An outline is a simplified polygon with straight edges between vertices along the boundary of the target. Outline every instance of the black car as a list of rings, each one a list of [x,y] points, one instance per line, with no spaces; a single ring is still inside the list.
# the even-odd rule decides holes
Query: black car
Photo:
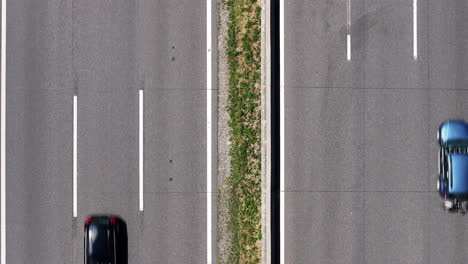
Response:
[[[128,261],[127,230],[126,224],[124,220],[117,216],[109,215],[93,215],[86,218],[84,226],[84,264],[127,264]]]

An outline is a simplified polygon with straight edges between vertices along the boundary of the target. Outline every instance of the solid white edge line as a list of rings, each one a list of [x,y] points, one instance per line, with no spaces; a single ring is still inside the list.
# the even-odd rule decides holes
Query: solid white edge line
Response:
[[[206,10],[207,14],[206,20],[207,26],[206,38],[207,44],[207,55],[206,59],[207,69],[207,74],[206,78],[207,86],[207,132],[206,130],[207,136],[207,152],[206,156],[207,160],[207,202],[207,220],[206,224],[207,232],[207,264],[211,264],[212,262],[212,193],[212,156],[211,152],[212,148],[212,104],[212,82],[212,50],[211,48],[212,40],[211,36],[212,32],[212,4],[211,0],[207,0],[207,6]]]
[[[143,145],[144,139],[143,137],[144,135],[143,131],[144,127],[143,123],[144,121],[144,90],[140,89],[142,90],[139,90],[139,211],[143,211],[144,209],[144,194],[143,196],[144,187],[143,182],[144,182],[143,178],[144,172],[144,143]]]
[[[0,252],[1,256],[1,264],[6,264],[6,232],[5,234],[6,226],[6,176],[6,156],[5,158],[6,150],[5,130],[6,128],[6,0],[2,0],[1,7],[1,55],[0,53],[1,59],[0,65],[1,69],[1,82],[0,86],[1,91],[0,94],[1,98],[0,105],[1,103],[0,126],[0,170],[0,182],[1,188],[0,192],[1,206],[0,220],[1,232],[1,236],[0,240],[1,246]]]
[[[284,0],[280,0],[280,37],[280,95],[280,263],[283,264],[285,263],[285,192],[285,148],[285,82],[285,70],[284,47],[285,36],[284,33]]]
[[[73,97],[73,217],[77,217],[77,176],[78,178],[77,171],[77,97],[76,93]]]
[[[418,38],[417,29],[418,31],[417,24],[417,0],[413,0],[413,57],[416,61],[418,54]]]

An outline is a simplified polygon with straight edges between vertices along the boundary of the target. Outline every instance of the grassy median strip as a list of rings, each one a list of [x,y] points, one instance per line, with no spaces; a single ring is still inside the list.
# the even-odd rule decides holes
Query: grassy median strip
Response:
[[[228,257],[228,263],[261,263],[261,242],[262,238],[261,221],[261,89],[260,85],[261,69],[261,0],[227,0],[229,16],[227,50],[229,77],[228,111],[230,119],[228,124],[231,131],[230,140],[231,144],[229,152],[231,157],[228,197],[229,215],[227,228],[231,235]]]

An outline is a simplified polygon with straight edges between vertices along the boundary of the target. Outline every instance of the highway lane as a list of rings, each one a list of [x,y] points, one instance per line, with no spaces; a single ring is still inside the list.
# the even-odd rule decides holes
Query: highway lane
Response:
[[[72,94],[71,47],[71,20],[69,20],[70,1],[50,1],[46,2],[28,1],[8,1],[7,38],[7,61],[6,76],[7,80],[6,143],[6,183],[7,187],[6,200],[6,263],[64,263],[72,257],[71,231],[72,215],[71,177],[72,155]]]
[[[74,1],[73,16],[73,64],[75,75],[75,85],[78,96],[78,216],[73,232],[74,236],[74,263],[81,263],[83,256],[83,229],[84,218],[90,214],[119,214],[127,222],[129,263],[138,263],[138,239],[137,235],[138,193],[138,73],[136,58],[136,33],[137,3],[126,1],[101,1],[97,2],[81,1]]]
[[[207,102],[206,29],[206,1],[188,1],[175,3],[171,1],[106,1],[92,2],[67,0],[42,4],[31,1],[16,1],[9,3],[8,15],[7,118],[7,263],[79,263],[83,262],[83,222],[86,215],[96,213],[111,213],[121,215],[127,222],[129,234],[129,263],[154,263],[155,259],[163,263],[207,263],[207,103],[212,105],[212,116],[216,118],[216,97]],[[144,212],[138,212],[138,89],[144,89],[145,99],[144,127],[145,163],[144,193],[145,205]],[[78,218],[72,218],[72,166],[73,96],[76,92],[78,99]],[[216,167],[216,142],[213,138],[213,172]],[[213,226],[211,240],[216,242],[216,232]],[[213,193],[212,209],[215,213],[215,197]],[[216,259],[215,243],[211,258]],[[215,18],[215,2],[211,14]],[[215,78],[209,80],[215,88]],[[211,222],[216,226],[214,213]]]
[[[466,16],[468,5],[467,1],[453,0],[442,3],[433,0],[429,0],[430,23],[429,28],[429,48],[430,60],[429,69],[429,105],[430,135],[430,187],[434,186],[437,169],[437,154],[435,153],[438,149],[434,132],[440,123],[450,118],[455,119],[468,119],[468,80],[466,76],[466,70],[468,66],[468,46],[466,45],[468,37],[466,30],[468,23]],[[437,193],[432,192],[429,203],[430,225],[430,263],[440,263],[444,261],[448,263],[468,263],[468,254],[464,249],[468,244],[468,236],[464,230],[466,230],[466,216],[452,215],[447,215],[440,206],[440,199]],[[432,188],[431,191],[436,191]]]
[[[215,109],[216,101],[207,102],[206,29],[206,0],[160,1],[145,0],[140,3],[139,39],[139,63],[144,77],[145,109],[145,178],[145,211],[140,220],[141,227],[140,234],[141,263],[153,263],[155,259],[162,263],[207,263],[207,230],[206,226],[207,202],[207,140],[206,135],[207,103],[211,103]],[[216,241],[215,229],[212,230],[212,242]],[[213,0],[212,16],[215,17],[215,8]],[[216,259],[214,243],[212,259]],[[215,218],[211,218],[215,227]],[[212,205],[216,204],[213,197]]]
[[[350,11],[351,17],[351,61],[347,61],[347,1],[285,1],[284,19],[285,35],[284,49],[285,63],[285,136],[285,177],[284,256],[285,263],[308,263],[312,259],[318,263],[363,263],[364,201],[364,178],[364,134],[364,92],[362,88],[364,80],[363,67],[363,32],[362,5],[353,1]]]
[[[312,259],[321,263],[465,263],[468,257],[463,249],[468,241],[465,216],[445,214],[435,188],[437,153],[436,131],[439,124],[449,118],[467,118],[468,106],[467,80],[464,73],[467,65],[465,28],[468,22],[465,15],[468,5],[463,1],[452,0],[444,3],[434,0],[418,1],[418,42],[417,59],[413,59],[413,10],[411,1],[351,0],[351,61],[346,61],[346,1],[285,1],[285,242],[285,263],[307,263]]]

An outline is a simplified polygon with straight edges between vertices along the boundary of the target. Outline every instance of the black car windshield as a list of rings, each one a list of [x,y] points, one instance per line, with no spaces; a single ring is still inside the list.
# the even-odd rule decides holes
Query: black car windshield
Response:
[[[103,224],[91,223],[88,230],[88,242],[89,240],[88,249],[88,259],[90,264],[99,263],[113,263],[114,247],[113,235],[111,230],[108,225]]]

